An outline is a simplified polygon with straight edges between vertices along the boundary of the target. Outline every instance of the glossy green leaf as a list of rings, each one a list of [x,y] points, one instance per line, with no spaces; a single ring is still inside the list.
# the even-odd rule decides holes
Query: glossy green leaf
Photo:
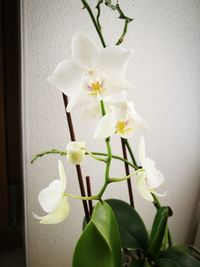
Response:
[[[138,248],[147,249],[148,245],[148,234],[145,226],[141,218],[137,212],[130,205],[125,202],[121,200],[114,199],[110,199],[105,201],[111,206],[113,211],[115,215],[116,221],[117,221],[121,239],[121,242],[122,248]]]
[[[92,216],[91,221],[87,225],[84,230],[76,246],[73,258],[73,267],[120,267],[122,266],[121,259],[121,247],[119,233],[116,221],[112,210],[109,205],[105,202],[101,203],[99,202],[95,207]]]
[[[158,255],[160,251],[165,233],[167,225],[168,215],[168,208],[166,207],[162,207],[158,209],[155,217],[154,220],[150,236],[150,240],[149,244],[148,253],[149,255],[150,253],[151,257],[156,258]]]
[[[172,250],[174,249],[170,249],[160,253],[159,257],[160,258],[156,260],[157,265],[160,267],[200,267],[200,261],[199,261],[190,255],[180,251]]]

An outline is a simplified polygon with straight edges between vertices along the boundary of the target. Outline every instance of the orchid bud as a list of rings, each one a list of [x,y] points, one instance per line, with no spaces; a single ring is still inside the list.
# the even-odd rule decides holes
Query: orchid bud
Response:
[[[86,149],[85,142],[73,141],[68,143],[66,148],[67,152],[67,158],[69,162],[73,164],[78,165],[84,160]]]

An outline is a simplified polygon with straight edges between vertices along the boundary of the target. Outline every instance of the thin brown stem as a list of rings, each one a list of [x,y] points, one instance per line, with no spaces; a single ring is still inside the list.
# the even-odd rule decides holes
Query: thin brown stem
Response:
[[[133,208],[134,206],[134,201],[132,188],[132,184],[131,179],[128,179],[127,182],[129,196],[130,204]],[[127,155],[126,146],[124,142],[124,139],[121,138],[121,143],[123,155],[124,159],[126,160],[128,159]],[[125,162],[124,161],[125,171],[125,172],[127,176],[130,175],[130,172],[128,164]]]

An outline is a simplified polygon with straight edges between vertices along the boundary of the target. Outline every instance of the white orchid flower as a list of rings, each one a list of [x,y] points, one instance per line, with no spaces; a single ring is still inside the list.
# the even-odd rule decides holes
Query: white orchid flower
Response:
[[[50,183],[49,186],[40,191],[38,198],[40,204],[43,210],[48,213],[46,216],[39,216],[34,213],[33,214],[34,217],[39,220],[41,224],[57,224],[63,222],[69,214],[70,209],[69,204],[67,198],[64,194],[66,187],[66,177],[64,169],[62,162],[58,159],[58,168],[60,180],[55,180]]]
[[[117,102],[110,107],[110,112],[109,109],[107,114],[101,118],[96,128],[94,136],[98,139],[106,138],[116,133],[122,137],[123,138],[129,138],[133,134],[135,130],[148,130],[149,128],[148,124],[145,121],[139,114],[137,114],[134,108],[133,102],[127,101],[120,101],[122,102]]]
[[[67,152],[67,158],[69,162],[73,164],[78,165],[84,160],[86,151],[86,147],[85,142],[75,141],[73,141],[68,143],[66,148]]]
[[[139,156],[142,168],[144,171],[139,172],[137,175],[136,181],[136,185],[137,189],[142,196],[143,197],[147,200],[149,201],[153,201],[152,193],[156,194],[155,195],[163,196],[166,194],[159,194],[154,190],[164,183],[164,176],[155,166],[155,162],[151,159],[145,156],[145,144],[144,137],[141,137],[139,144]]]
[[[99,49],[96,45],[93,40],[83,33],[78,32],[73,36],[72,43],[72,60],[66,60],[59,63],[52,75],[47,80],[57,87],[65,94],[69,96],[69,104],[66,111],[70,112],[74,108],[85,108],[95,114],[99,112],[99,101],[104,96],[113,94],[119,91],[132,88],[132,86],[125,78],[127,64],[131,56],[131,51],[116,46]]]

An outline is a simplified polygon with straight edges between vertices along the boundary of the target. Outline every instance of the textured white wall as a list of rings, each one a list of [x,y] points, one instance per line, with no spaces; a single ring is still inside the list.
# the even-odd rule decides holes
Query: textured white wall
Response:
[[[128,37],[125,43],[126,47],[135,49],[135,55],[130,64],[128,76],[135,84],[136,88],[131,95],[137,110],[150,123],[152,131],[146,135],[147,152],[156,162],[165,175],[166,181],[164,188],[168,189],[168,196],[161,201],[173,207],[174,215],[170,220],[172,232],[176,242],[191,241],[195,230],[195,206],[198,196],[200,169],[199,165],[200,151],[200,131],[199,122],[200,100],[200,45],[200,0],[120,0],[127,14],[134,18],[129,30]],[[42,215],[37,199],[38,192],[57,176],[57,161],[53,155],[39,160],[34,165],[30,165],[31,156],[39,151],[55,147],[64,148],[69,139],[61,93],[55,88],[47,83],[46,78],[51,73],[58,62],[71,56],[70,45],[73,33],[79,30],[87,32],[100,44],[96,33],[86,11],[81,10],[81,1],[67,0],[22,0],[23,72],[23,88],[22,92],[23,110],[24,158],[24,173],[26,212],[28,267],[70,267],[73,249],[81,231],[81,222],[83,214],[81,201],[71,200],[71,217],[61,225],[51,226],[40,225],[32,216],[32,211]],[[89,148],[104,150],[104,143],[96,145],[92,137],[94,122],[89,123],[76,120],[75,126],[78,138],[87,141]],[[119,20],[116,23],[115,16],[105,10],[105,15],[103,21],[106,39],[111,43],[115,40],[122,27]],[[91,174],[94,193],[98,189],[102,172],[100,163],[91,165],[91,161],[83,166],[85,174]],[[147,224],[151,225],[154,209],[136,193],[135,198],[136,206],[140,211]],[[74,167],[66,164],[66,172],[69,180],[67,189],[72,193],[79,193]],[[127,199],[126,184],[115,186],[109,191],[109,195]],[[120,150],[118,138],[114,138],[113,144],[116,152]],[[122,168],[115,164],[113,173],[122,173]],[[138,135],[130,141],[137,147]],[[73,114],[74,119],[78,118],[77,114]]]

